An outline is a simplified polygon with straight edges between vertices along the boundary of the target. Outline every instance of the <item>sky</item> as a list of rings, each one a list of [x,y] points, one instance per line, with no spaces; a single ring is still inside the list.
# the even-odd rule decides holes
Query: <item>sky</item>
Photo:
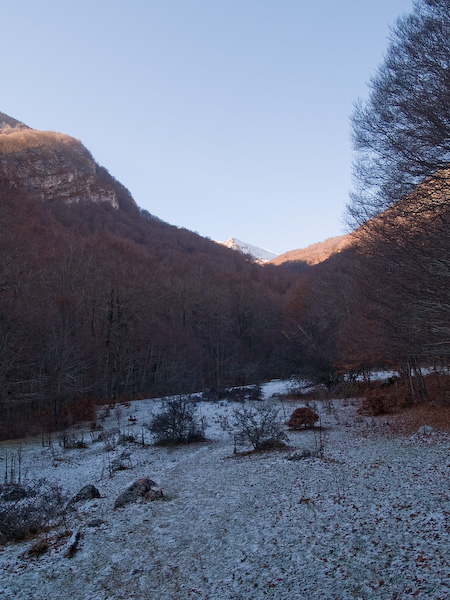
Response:
[[[80,139],[100,164],[129,189],[138,205],[163,220],[220,242],[232,237],[280,254],[345,233],[344,211],[352,185],[352,156],[350,120],[355,100],[367,98],[369,80],[383,59],[394,20],[412,10],[413,0],[237,0],[39,0],[17,0],[2,3],[0,49],[2,60],[1,111],[35,129],[58,131]]]

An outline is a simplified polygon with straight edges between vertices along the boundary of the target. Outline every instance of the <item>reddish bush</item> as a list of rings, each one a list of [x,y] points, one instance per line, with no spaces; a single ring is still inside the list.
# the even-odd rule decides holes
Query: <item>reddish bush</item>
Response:
[[[299,430],[299,429],[308,428],[314,427],[314,424],[319,420],[319,416],[311,409],[307,407],[300,407],[294,410],[286,424],[290,429]]]
[[[408,385],[407,381],[403,380],[394,380],[376,384],[379,386],[372,389],[370,387],[363,392],[361,406],[359,410],[360,413],[375,416],[383,415],[401,410],[410,405],[414,404],[414,398],[411,393],[411,389]]]

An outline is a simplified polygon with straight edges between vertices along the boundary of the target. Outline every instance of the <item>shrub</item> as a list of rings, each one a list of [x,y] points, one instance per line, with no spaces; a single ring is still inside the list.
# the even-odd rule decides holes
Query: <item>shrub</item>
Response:
[[[391,378],[372,388],[369,387],[363,391],[360,412],[364,414],[369,414],[373,416],[377,416],[387,414],[403,408],[414,403],[414,398],[405,380],[398,380]]]
[[[44,554],[49,551],[50,545],[47,539],[40,539],[33,544],[29,549],[25,555],[32,558],[38,558]]]
[[[205,424],[202,419],[198,419],[196,415],[197,407],[187,396],[180,396],[166,401],[165,409],[160,413],[154,416],[148,426],[148,428],[155,437],[158,444],[181,444],[205,441],[204,432]]]
[[[279,411],[270,402],[258,402],[257,404],[251,405],[247,404],[238,407],[233,410],[231,420],[223,419],[221,423],[222,428],[232,434],[236,444],[251,445],[254,451],[260,451],[282,446],[287,439],[283,423],[279,416]]]
[[[248,386],[232,388],[228,391],[227,399],[238,402],[244,402],[248,400],[256,401],[260,401],[263,399],[261,386],[257,385],[253,386]]]
[[[286,424],[289,428],[294,430],[298,430],[306,428],[312,428],[319,419],[319,417],[313,410],[308,407],[299,407],[294,410]]]
[[[213,388],[202,393],[202,400],[207,401],[213,401],[226,400],[238,402],[243,402],[246,400],[257,400],[259,401],[263,399],[262,388],[260,385],[248,385],[250,386],[237,387],[226,389],[217,389]]]
[[[10,484],[0,485],[0,543],[5,543],[9,541],[18,541],[35,535],[49,527],[55,520],[63,514],[66,502],[60,487],[45,480],[39,480],[34,485]]]
[[[223,389],[209,388],[211,389],[206,390],[202,392],[201,398],[203,401],[216,402],[225,398],[227,394],[227,390]]]

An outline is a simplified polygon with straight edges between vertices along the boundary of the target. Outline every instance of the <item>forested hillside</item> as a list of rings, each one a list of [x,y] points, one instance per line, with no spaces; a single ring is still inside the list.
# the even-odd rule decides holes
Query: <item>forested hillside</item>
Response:
[[[412,13],[399,18],[393,30],[386,57],[371,80],[369,100],[357,103],[352,120],[355,151],[355,180],[357,185],[347,208],[347,221],[358,228],[352,235],[353,244],[307,274],[286,309],[286,329],[291,340],[298,345],[295,353],[305,369],[329,383],[338,381],[344,373],[370,373],[371,367],[389,365],[403,375],[401,397],[402,403],[415,402],[428,397],[448,401],[449,390],[442,375],[450,363],[450,203],[450,102],[450,46],[448,37],[450,14],[448,3],[443,0],[421,0],[415,4]],[[434,376],[425,378],[425,367],[433,368]]]
[[[244,256],[186,230],[170,226],[138,208],[125,188],[94,162],[81,143],[61,135],[20,128],[0,136],[2,178],[0,182],[0,369],[1,435],[6,436],[50,428],[88,414],[94,402],[191,391],[252,382],[279,374],[283,369],[278,352],[282,303],[294,280],[287,272],[273,267],[261,267]],[[14,137],[19,142],[11,149]]]
[[[353,244],[310,270],[301,277],[301,283],[291,296],[285,311],[284,326],[290,341],[290,355],[306,374],[331,386],[342,382],[344,378],[364,374],[369,378],[373,370],[388,367],[397,371],[404,376],[403,402],[418,401],[429,395],[423,367],[430,367],[439,371],[450,364],[449,312],[450,240],[449,234],[450,208],[447,199],[450,189],[444,190],[443,182],[445,178],[442,172],[437,180],[431,179],[413,193],[358,228],[353,234]],[[437,396],[445,397],[449,390],[435,374],[433,386],[438,385]]]
[[[302,271],[306,271],[308,266],[315,265],[327,260],[330,256],[339,252],[350,245],[353,240],[351,234],[336,236],[314,244],[302,249],[291,250],[276,257],[270,260],[270,264],[279,265],[283,264],[298,272]]]

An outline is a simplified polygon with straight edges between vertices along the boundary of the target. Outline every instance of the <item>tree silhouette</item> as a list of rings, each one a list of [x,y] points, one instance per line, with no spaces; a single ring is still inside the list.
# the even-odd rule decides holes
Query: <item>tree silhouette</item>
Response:
[[[447,0],[416,0],[412,13],[398,19],[392,33],[385,59],[370,82],[370,95],[367,102],[358,102],[352,118],[354,144],[356,155],[354,170],[356,189],[347,208],[347,217],[352,226],[361,224],[406,196],[428,177],[433,176],[435,190],[443,175],[443,185],[448,189],[447,177],[444,171],[450,162],[450,6]]]

